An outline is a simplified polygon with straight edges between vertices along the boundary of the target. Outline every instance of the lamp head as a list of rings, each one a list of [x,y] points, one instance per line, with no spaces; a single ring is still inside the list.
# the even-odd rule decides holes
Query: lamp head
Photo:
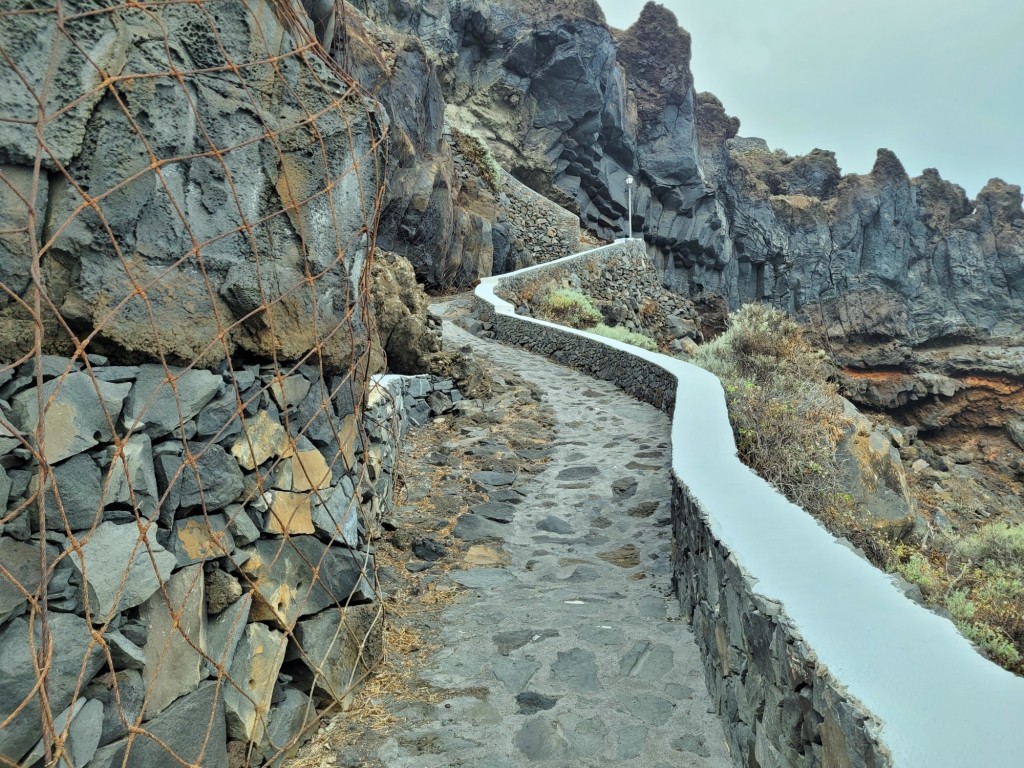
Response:
[[[630,186],[634,183],[634,179],[631,175],[626,177],[626,183],[629,187]]]

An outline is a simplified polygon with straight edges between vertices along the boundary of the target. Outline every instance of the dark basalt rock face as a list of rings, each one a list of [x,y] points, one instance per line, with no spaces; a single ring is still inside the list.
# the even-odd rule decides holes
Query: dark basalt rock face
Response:
[[[734,308],[748,301],[769,301],[813,323],[843,370],[850,394],[865,404],[899,411],[925,428],[943,428],[965,412],[945,407],[952,400],[972,400],[973,375],[1010,383],[1024,378],[1017,348],[1024,333],[1024,220],[1020,188],[993,179],[974,201],[932,169],[912,179],[892,152],[882,149],[870,174],[843,176],[833,153],[819,149],[799,158],[772,151],[763,140],[738,137],[739,123],[712,94],[696,93],[689,67],[690,38],[667,9],[650,2],[629,31],[609,30],[600,14],[584,2],[524,3],[360,0],[359,7],[378,22],[419,38],[430,52],[448,108],[448,118],[484,133],[502,164],[535,189],[578,211],[584,224],[604,237],[623,236],[627,228],[626,176],[635,176],[633,230],[644,234],[670,288],[699,300],[720,295]],[[894,370],[904,377],[898,384],[868,380]],[[954,382],[936,386],[935,376]]]
[[[366,256],[366,226],[375,219],[376,162],[383,126],[371,118],[376,108],[316,55],[297,52],[302,44],[264,2],[252,6],[215,1],[199,6],[165,5],[149,14],[92,0],[79,1],[66,27],[41,10],[6,16],[0,33],[0,46],[15,65],[0,68],[0,280],[0,359],[17,359],[35,344],[31,307],[35,288],[29,272],[34,249],[40,257],[38,280],[48,293],[41,312],[44,350],[64,354],[75,349],[69,334],[92,339],[88,350],[124,360],[161,358],[207,366],[238,353],[257,359],[298,359],[320,344],[312,329],[346,326],[362,351],[370,345],[357,290]],[[340,371],[350,362],[339,344],[323,346],[324,363]],[[45,147],[36,146],[37,97],[46,101]],[[318,275],[315,288],[305,287],[307,274]],[[334,185],[333,195],[320,194],[329,179]],[[277,56],[281,62],[273,67],[260,63]],[[35,248],[28,234],[30,221],[35,227]]]

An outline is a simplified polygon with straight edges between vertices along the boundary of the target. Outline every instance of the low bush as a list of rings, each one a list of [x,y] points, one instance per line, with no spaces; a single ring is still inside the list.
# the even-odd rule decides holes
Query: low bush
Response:
[[[796,321],[776,309],[760,304],[747,304],[732,315],[728,329],[712,341],[700,347],[694,361],[720,378],[724,388],[740,458],[791,500],[818,517],[833,517],[846,510],[842,507],[849,496],[843,493],[834,452],[847,423],[837,386],[828,381],[823,352],[815,350]]]
[[[549,292],[540,299],[539,315],[547,320],[579,329],[589,329],[602,321],[602,315],[587,297],[581,293],[568,289],[557,289]]]
[[[631,332],[619,326],[611,327],[603,324],[599,324],[595,327],[588,330],[598,335],[635,346],[649,351],[658,352],[658,346],[655,340],[642,334]]]

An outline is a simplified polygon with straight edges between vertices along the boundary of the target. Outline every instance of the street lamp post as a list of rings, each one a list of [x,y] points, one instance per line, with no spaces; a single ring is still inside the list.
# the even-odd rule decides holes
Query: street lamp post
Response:
[[[633,239],[632,222],[632,190],[634,179],[630,174],[626,180],[628,200],[628,238]]]

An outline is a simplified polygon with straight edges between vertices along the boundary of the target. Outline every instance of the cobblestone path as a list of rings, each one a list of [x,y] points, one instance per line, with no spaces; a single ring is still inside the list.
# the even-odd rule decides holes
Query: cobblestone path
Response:
[[[547,467],[532,479],[501,471],[477,473],[473,481],[490,496],[485,508],[460,520],[454,534],[467,541],[500,539],[511,564],[453,572],[450,576],[468,589],[442,614],[440,649],[421,676],[434,687],[465,692],[434,705],[411,707],[400,714],[402,721],[373,757],[385,766],[503,768],[534,765],[568,766],[705,767],[731,765],[722,731],[705,688],[699,651],[670,591],[669,423],[666,415],[625,395],[608,383],[597,381],[523,351],[479,339],[446,322],[446,346],[471,346],[478,357],[513,369],[538,386],[557,417]]]

